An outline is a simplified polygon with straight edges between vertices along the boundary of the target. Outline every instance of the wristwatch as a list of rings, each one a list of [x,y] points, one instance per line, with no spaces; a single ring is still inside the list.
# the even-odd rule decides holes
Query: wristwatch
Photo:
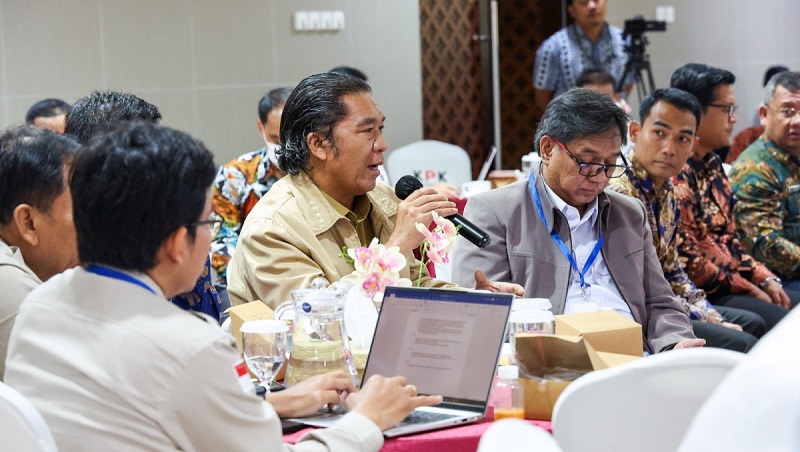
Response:
[[[775,276],[769,276],[763,280],[758,284],[759,288],[763,290],[767,284],[771,281],[776,281],[782,288],[782,281],[779,277]]]

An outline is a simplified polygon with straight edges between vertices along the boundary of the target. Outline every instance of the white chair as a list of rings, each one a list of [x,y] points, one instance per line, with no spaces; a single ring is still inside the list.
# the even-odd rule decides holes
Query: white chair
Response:
[[[430,186],[440,182],[452,183],[460,188],[461,184],[472,180],[472,171],[470,155],[462,148],[455,145],[433,140],[422,140],[396,149],[388,154],[385,165],[391,185],[395,185],[400,178],[406,175],[412,175],[420,179],[424,186]]]
[[[662,353],[608,369],[592,372],[576,380],[565,389],[555,405],[553,416],[553,430],[555,438],[565,452],[591,451],[595,452],[616,451],[675,451],[700,407],[732,368],[746,356],[742,353],[712,348],[693,348]]]
[[[55,442],[45,421],[41,415],[29,400],[12,388],[0,381],[0,449],[11,451],[43,451],[47,452],[58,451]]]
[[[484,432],[479,443],[478,452],[505,452],[524,451],[547,452],[561,452],[562,450],[551,434],[541,428],[518,419],[509,419],[494,422],[494,424]]]

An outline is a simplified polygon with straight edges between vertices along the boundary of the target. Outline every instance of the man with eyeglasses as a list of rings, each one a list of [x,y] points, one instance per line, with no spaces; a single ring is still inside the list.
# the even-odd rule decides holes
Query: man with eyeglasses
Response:
[[[713,150],[730,144],[731,135],[736,119],[736,99],[733,91],[734,75],[726,70],[692,62],[678,69],[671,75],[671,86],[692,93],[698,100],[703,110],[697,134],[700,140],[692,155],[674,181],[680,208],[679,250],[686,272],[697,287],[704,290],[709,300],[714,304],[747,310],[762,316],[770,329],[788,313],[787,308],[800,298],[800,293],[783,290],[779,279],[764,265],[749,254],[736,236],[733,215],[734,199],[729,182],[723,170],[721,159]]]
[[[773,77],[765,87],[766,99],[759,111],[765,133],[744,151],[735,162],[731,175],[732,190],[737,198],[734,215],[742,243],[753,255],[782,277],[788,280],[786,287],[795,290],[800,289],[800,235],[800,114],[800,72],[783,72]]]
[[[525,296],[549,298],[556,314],[602,309],[612,309],[644,326],[644,352],[654,353],[675,348],[701,346],[706,341],[695,338],[688,318],[665,278],[652,243],[652,236],[644,207],[639,200],[606,189],[610,179],[624,175],[627,163],[620,150],[626,141],[627,115],[606,96],[585,88],[577,88],[556,97],[547,107],[538,128],[534,145],[543,161],[526,180],[470,197],[464,215],[491,235],[491,243],[481,251],[459,238],[453,256],[455,282],[466,287],[474,282],[471,268],[482,268],[490,279],[517,283],[525,287]]]

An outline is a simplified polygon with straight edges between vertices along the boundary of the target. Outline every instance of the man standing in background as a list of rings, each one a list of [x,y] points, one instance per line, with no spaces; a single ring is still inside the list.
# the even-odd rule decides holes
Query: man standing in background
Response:
[[[567,10],[575,23],[560,30],[543,42],[537,51],[533,74],[533,81],[536,103],[543,111],[552,98],[576,86],[577,78],[585,69],[594,68],[606,69],[618,82],[622,77],[628,58],[625,52],[625,44],[621,29],[610,25],[605,21],[606,13],[606,0],[567,0]],[[626,80],[626,90],[630,85],[629,80]]]

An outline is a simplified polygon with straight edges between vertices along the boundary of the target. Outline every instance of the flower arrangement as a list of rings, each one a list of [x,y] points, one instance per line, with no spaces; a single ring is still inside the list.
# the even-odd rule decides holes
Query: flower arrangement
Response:
[[[347,249],[343,246],[343,255],[348,261],[352,261],[358,274],[354,285],[361,288],[368,298],[372,299],[378,293],[382,293],[387,286],[411,286],[411,281],[407,278],[400,278],[399,273],[405,266],[407,262],[397,246],[389,247],[379,244],[378,239],[374,238],[368,247],[360,247]]]
[[[434,211],[432,213],[435,226],[432,231],[425,225],[421,223],[415,223],[416,229],[426,237],[420,246],[420,269],[417,286],[420,285],[423,266],[429,261],[439,264],[449,262],[449,253],[454,245],[456,240],[458,229],[450,220],[440,216]]]
[[[377,238],[373,238],[369,246],[352,248],[342,247],[341,257],[354,264],[355,270],[355,286],[360,288],[368,298],[374,299],[375,295],[384,291],[387,286],[411,286],[411,281],[407,278],[400,277],[399,272],[406,266],[407,261],[397,246],[388,247],[380,244]],[[433,212],[433,218],[435,226],[432,231],[424,224],[416,223],[415,228],[426,237],[420,246],[421,263],[417,286],[420,286],[423,267],[429,261],[436,263],[449,263],[449,253],[454,245],[458,229],[451,221]]]

